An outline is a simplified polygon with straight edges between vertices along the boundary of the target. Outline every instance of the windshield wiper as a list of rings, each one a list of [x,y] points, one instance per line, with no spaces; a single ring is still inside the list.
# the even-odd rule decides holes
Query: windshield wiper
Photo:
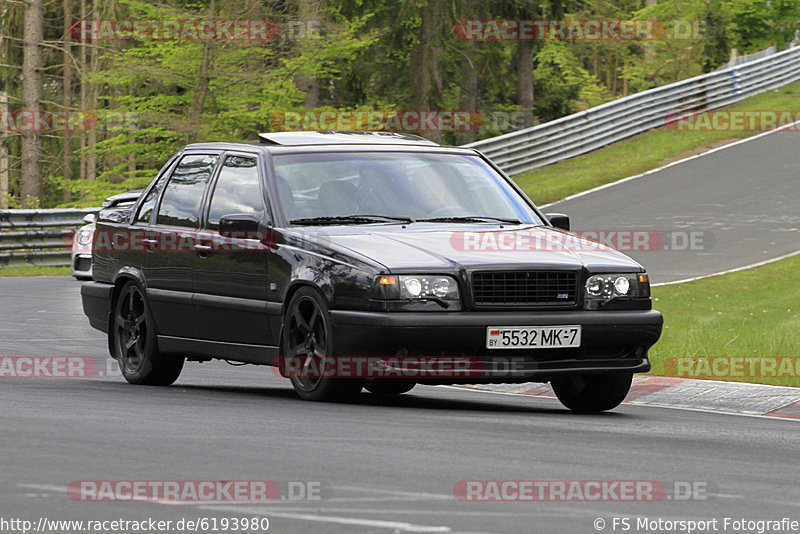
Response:
[[[348,224],[367,224],[387,221],[409,223],[414,222],[409,217],[398,217],[381,215],[363,214],[358,215],[336,216],[326,216],[295,219],[290,221],[291,224],[302,225],[325,225]]]
[[[462,222],[466,223],[483,222],[502,222],[512,224],[522,224],[519,220],[511,218],[504,218],[488,216],[452,216],[450,217],[441,217],[422,219],[418,219],[414,222]]]

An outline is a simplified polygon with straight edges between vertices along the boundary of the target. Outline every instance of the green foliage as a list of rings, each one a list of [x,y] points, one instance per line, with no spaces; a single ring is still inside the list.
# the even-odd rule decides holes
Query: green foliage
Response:
[[[654,374],[664,374],[670,370],[666,362],[675,357],[713,357],[788,358],[795,362],[800,351],[800,310],[796,307],[800,293],[800,285],[790,282],[797,279],[800,256],[796,256],[756,268],[682,284],[653,288],[654,308],[662,312],[665,321],[662,337],[650,352]],[[765,376],[731,376],[729,380],[757,382],[788,386],[800,386],[800,376],[769,377]],[[715,379],[714,375],[702,378]],[[736,287],[735,294],[729,290]]]
[[[88,108],[99,117],[94,140],[73,131],[71,175],[78,176],[89,155],[96,159],[96,180],[63,180],[64,133],[50,131],[43,136],[46,192],[39,202],[43,206],[91,204],[125,188],[138,187],[150,179],[176,149],[187,143],[210,140],[254,140],[257,133],[279,127],[279,113],[302,108],[310,100],[318,110],[403,110],[419,106],[427,109],[477,111],[489,119],[478,134],[443,132],[442,143],[458,144],[503,133],[522,126],[517,122],[491,119],[521,110],[518,77],[526,68],[517,63],[523,52],[531,52],[535,121],[544,122],[636,92],[712,70],[727,62],[732,46],[744,54],[774,44],[786,47],[800,27],[800,0],[662,0],[647,8],[642,0],[470,0],[428,3],[434,0],[322,0],[317,4],[294,0],[251,0],[242,3],[213,1],[87,0],[88,17],[112,20],[273,20],[285,26],[278,39],[259,41],[213,40],[133,40],[87,43],[90,59],[87,73],[79,72],[82,43],[74,41],[71,48],[73,72],[72,109],[80,104],[80,81],[87,82]],[[459,21],[501,19],[657,19],[669,32],[657,41],[466,41],[453,30]],[[24,2],[0,2],[0,34],[15,37],[0,40],[0,89],[8,90],[11,109],[18,109],[21,101],[22,28]],[[63,94],[63,1],[46,2],[45,23],[43,107],[57,110]],[[10,152],[12,205],[19,205],[20,136],[13,135],[3,140]],[[301,36],[286,31],[288,21],[310,21],[315,18],[321,33]],[[691,35],[675,35],[676,24],[698,30]],[[418,90],[423,73],[431,76],[424,95]],[[299,80],[313,80],[314,95]]]
[[[800,0],[770,0],[769,2],[748,0],[725,0],[722,4],[724,9],[731,13],[731,30],[734,46],[738,48],[740,53],[750,53],[774,44],[784,49],[794,39],[800,29]]]
[[[569,43],[557,41],[547,41],[536,56],[536,67],[534,71],[534,80],[535,94],[539,95],[535,103],[537,114],[542,120],[550,120],[611,100],[611,95],[597,83],[596,78],[588,73],[582,66],[580,61],[569,48]]]

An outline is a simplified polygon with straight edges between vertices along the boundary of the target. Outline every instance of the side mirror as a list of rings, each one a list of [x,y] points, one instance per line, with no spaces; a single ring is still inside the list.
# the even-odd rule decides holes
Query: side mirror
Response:
[[[232,214],[220,217],[219,228],[219,234],[225,237],[239,239],[250,239],[257,240],[270,249],[275,248],[276,240],[274,233],[267,226],[266,228],[260,219],[250,214]]]
[[[96,214],[91,213],[86,215],[82,219],[84,223],[90,224],[95,222],[97,218]]]
[[[260,227],[260,220],[252,215],[248,214],[233,214],[220,217],[219,228],[219,234],[228,237],[242,237],[246,234],[252,232],[257,232]]]
[[[569,216],[565,214],[557,213],[550,213],[545,215],[548,220],[553,227],[568,231],[570,230],[570,223]]]

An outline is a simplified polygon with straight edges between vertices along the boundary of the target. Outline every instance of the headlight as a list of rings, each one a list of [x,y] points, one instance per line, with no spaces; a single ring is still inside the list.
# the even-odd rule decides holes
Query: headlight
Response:
[[[631,297],[650,297],[649,279],[647,273],[621,273],[619,274],[601,274],[590,276],[587,280],[585,286],[585,298],[590,299],[605,299],[624,296]]]
[[[457,300],[461,298],[456,280],[450,276],[434,275],[384,275],[376,278],[373,287],[373,298],[388,300],[436,298],[446,300]]]
[[[93,235],[93,231],[89,229],[80,229],[77,235],[77,240],[78,244],[83,245],[87,245],[91,244]]]

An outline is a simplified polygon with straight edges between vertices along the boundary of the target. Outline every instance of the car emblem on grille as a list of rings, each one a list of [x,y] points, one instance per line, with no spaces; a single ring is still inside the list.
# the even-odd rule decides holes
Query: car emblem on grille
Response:
[[[569,294],[567,293],[558,293],[557,296],[558,299],[565,299],[569,298]]]

